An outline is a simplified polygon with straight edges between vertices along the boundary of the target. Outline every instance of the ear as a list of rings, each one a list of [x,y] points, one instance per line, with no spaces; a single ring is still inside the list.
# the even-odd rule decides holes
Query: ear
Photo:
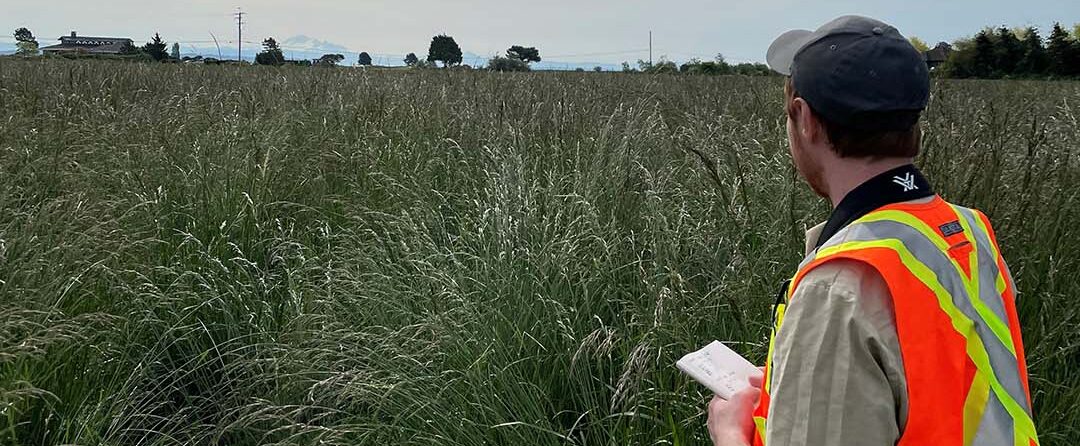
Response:
[[[795,129],[803,139],[813,140],[815,131],[814,126],[818,124],[812,115],[814,113],[810,110],[810,106],[805,100],[800,97],[796,97],[793,101],[791,106],[792,116],[792,121],[795,121]]]
[[[798,131],[801,137],[808,141],[816,142],[822,133],[821,123],[814,114],[808,103],[802,98],[795,98],[792,103],[793,113],[792,119],[796,121]]]

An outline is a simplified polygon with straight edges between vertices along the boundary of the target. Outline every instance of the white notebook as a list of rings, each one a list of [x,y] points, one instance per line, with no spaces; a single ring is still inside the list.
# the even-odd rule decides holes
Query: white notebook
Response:
[[[718,341],[714,341],[702,349],[688,354],[676,362],[678,368],[722,398],[729,399],[735,394],[750,386],[750,377],[759,377],[763,374],[760,369],[726,346]]]

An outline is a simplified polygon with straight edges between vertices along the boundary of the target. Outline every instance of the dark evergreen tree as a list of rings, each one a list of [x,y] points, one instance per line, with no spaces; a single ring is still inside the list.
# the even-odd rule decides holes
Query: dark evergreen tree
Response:
[[[1047,54],[1049,58],[1049,70],[1050,74],[1058,76],[1070,76],[1076,74],[1074,67],[1077,50],[1075,41],[1070,37],[1068,32],[1058,23],[1055,23],[1047,45]]]
[[[1027,27],[1024,38],[1021,43],[1023,51],[1023,56],[1017,67],[1017,73],[1029,76],[1045,76],[1049,67],[1049,59],[1041,37],[1036,27]]]
[[[1002,75],[1012,75],[1016,74],[1018,64],[1023,57],[1024,51],[1021,42],[1009,28],[1003,26],[998,29],[996,42],[994,42],[995,52],[995,57],[994,70]]]
[[[371,66],[373,63],[372,57],[366,52],[361,52],[358,57],[358,64],[362,66]]]
[[[168,58],[167,43],[162,39],[158,33],[155,33],[154,37],[142,47],[142,51],[156,61],[161,61]]]
[[[255,56],[255,63],[261,65],[271,65],[275,66],[284,64],[285,60],[284,55],[278,44],[274,38],[270,37],[263,41],[263,50]]]
[[[986,30],[982,30],[975,36],[974,43],[971,72],[974,77],[983,78],[997,77],[1000,73],[995,70],[996,56],[996,48],[990,32]]]
[[[404,61],[405,64],[410,67],[415,66],[419,63],[419,59],[415,53],[409,53],[409,54],[405,56]]]

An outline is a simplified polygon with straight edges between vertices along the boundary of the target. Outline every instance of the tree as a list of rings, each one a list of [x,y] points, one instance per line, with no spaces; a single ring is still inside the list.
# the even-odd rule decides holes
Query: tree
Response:
[[[122,55],[131,56],[140,54],[140,48],[135,46],[134,44],[129,41],[125,41],[121,46],[119,50],[119,54]]]
[[[689,61],[681,66],[679,71],[686,74],[697,75],[724,75],[732,73],[732,67],[723,60],[722,56],[719,55],[715,61],[702,61],[697,58],[693,58]]]
[[[953,50],[949,54],[946,60],[938,70],[944,77],[959,78],[968,78],[976,76],[973,70],[974,64],[974,40],[970,38],[964,38],[954,41],[952,46]]]
[[[406,55],[404,59],[404,63],[408,66],[413,67],[417,65],[420,61],[415,53],[410,53]]]
[[[524,47],[519,45],[515,45],[506,50],[507,58],[516,59],[525,62],[526,64],[530,62],[540,62],[541,58],[536,47]]]
[[[654,63],[638,59],[638,63],[639,71],[647,73],[679,73],[679,67],[673,62],[666,59],[666,56],[661,56],[659,60]]]
[[[762,63],[740,63],[730,67],[733,74],[747,76],[770,76],[777,75],[768,66]]]
[[[371,56],[366,52],[361,52],[358,57],[358,64],[362,66],[371,66],[373,61]]]
[[[452,37],[445,35],[438,35],[433,37],[429,50],[427,58],[428,62],[442,62],[445,68],[446,67],[462,63],[462,53],[461,49]]]
[[[603,67],[599,66],[595,66],[593,69],[593,71],[599,73],[603,71]]]
[[[1018,63],[1023,57],[1024,53],[1024,49],[1020,41],[1010,29],[1002,25],[997,32],[997,40],[995,43],[995,49],[994,66],[1001,74],[1008,75],[1015,74]]]
[[[976,36],[974,40],[974,46],[973,65],[971,70],[973,75],[980,78],[989,78],[995,75],[996,49],[990,32],[986,30],[982,30]]]
[[[179,43],[174,43],[171,50],[170,57],[177,60],[181,59],[180,54],[180,47]]]
[[[284,55],[278,44],[274,38],[269,37],[263,41],[263,50],[255,56],[255,63],[261,65],[271,65],[275,66],[284,64],[285,60]]]
[[[1024,32],[1024,37],[1021,43],[1023,51],[1023,56],[1017,67],[1017,71],[1022,74],[1037,76],[1045,75],[1049,66],[1049,60],[1040,35],[1037,28],[1033,27],[1028,27]]]
[[[154,37],[142,47],[142,51],[151,57],[154,61],[161,61],[168,58],[168,53],[166,52],[167,44],[160,36],[157,32]]]
[[[14,35],[17,42],[17,50],[16,54],[25,56],[38,54],[39,45],[36,39],[30,30],[24,27],[22,27],[15,30]]]
[[[914,48],[915,47],[920,53],[924,53],[930,50],[928,44],[918,37],[913,36],[908,39]]]
[[[530,68],[526,62],[520,59],[500,56],[496,56],[489,60],[487,67],[488,70],[502,72],[523,72],[530,71]]]
[[[1077,50],[1075,41],[1070,37],[1068,33],[1059,23],[1055,23],[1049,38],[1046,51],[1049,58],[1050,73],[1059,76],[1070,76],[1076,74],[1074,67]]]
[[[29,29],[24,27],[21,27],[15,30],[14,35],[15,39],[20,42],[29,41],[37,41]]]
[[[314,64],[318,66],[332,67],[336,65],[345,59],[345,56],[341,54],[325,54],[320,57],[314,61]]]

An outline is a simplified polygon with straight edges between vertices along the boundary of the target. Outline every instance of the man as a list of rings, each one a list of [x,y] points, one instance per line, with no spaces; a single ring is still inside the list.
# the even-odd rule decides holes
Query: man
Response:
[[[812,31],[797,30],[783,34],[771,45],[767,56],[770,67],[786,76],[785,100],[790,148],[797,169],[814,191],[832,202],[834,210],[827,222],[807,232],[807,257],[778,299],[763,388],[746,390],[727,401],[716,398],[708,405],[708,429],[715,444],[729,446],[878,445],[1037,445],[1023,348],[1014,302],[1016,291],[988,220],[982,213],[944,202],[912,163],[920,148],[921,133],[918,120],[929,99],[929,76],[922,57],[894,27],[869,18],[846,15]]]

